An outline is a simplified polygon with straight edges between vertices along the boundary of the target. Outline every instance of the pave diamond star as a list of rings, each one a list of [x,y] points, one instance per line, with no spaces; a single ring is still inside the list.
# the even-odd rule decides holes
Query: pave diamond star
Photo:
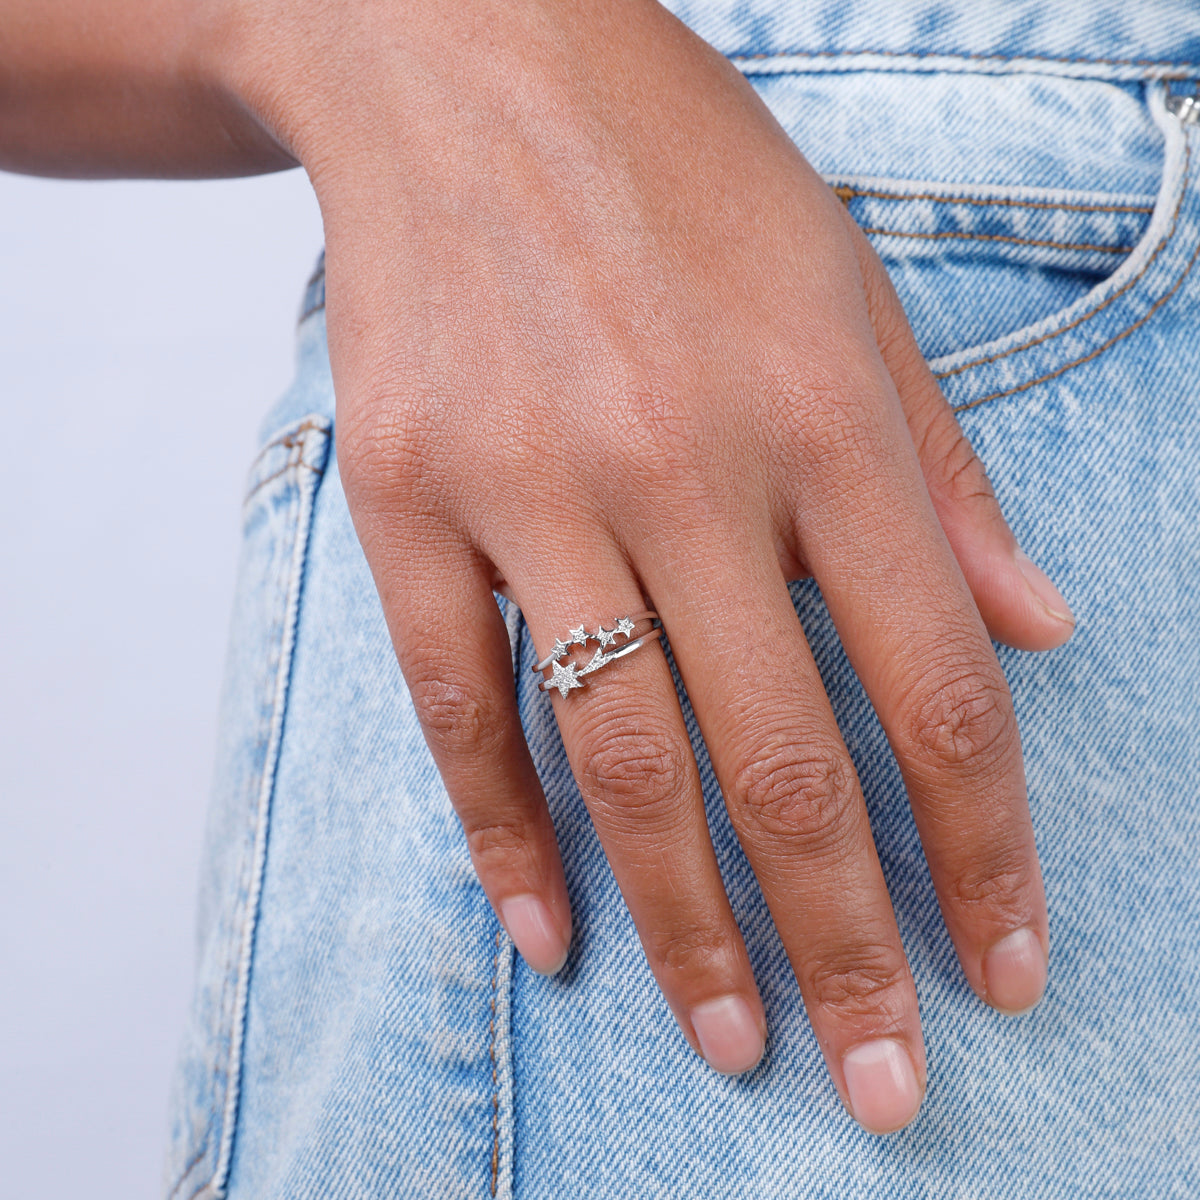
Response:
[[[565,642],[558,638],[555,642],[550,655],[551,659],[557,659],[562,657],[566,654],[573,642]]]
[[[594,637],[600,644],[602,648],[606,648],[615,641],[616,634],[616,630],[609,630],[600,625]]]
[[[623,634],[627,639],[632,635],[634,628],[634,623],[631,617],[627,616],[617,620],[614,632]]]
[[[565,663],[555,662],[552,665],[552,676],[547,685],[547,690],[556,687],[564,698],[571,689],[584,687],[584,683],[578,677],[576,665],[572,662]]]
[[[570,644],[577,644],[581,646],[585,646],[589,636],[585,627],[581,624],[579,627],[569,630],[569,634],[572,640]]]

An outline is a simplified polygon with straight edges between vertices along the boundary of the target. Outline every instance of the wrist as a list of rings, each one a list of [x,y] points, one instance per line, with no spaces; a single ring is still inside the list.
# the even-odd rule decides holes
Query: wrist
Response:
[[[522,141],[531,129],[565,116],[563,132],[568,139],[575,100],[620,87],[606,63],[618,64],[629,48],[663,32],[681,33],[700,44],[654,0],[608,0],[601,6],[574,0],[411,0],[401,9],[387,4],[298,4],[275,0],[214,0],[201,52],[202,72],[215,81],[245,115],[284,152],[307,168],[318,191],[345,174],[344,163],[375,157],[388,162],[394,177],[413,180],[425,173],[442,178],[458,162],[480,163],[491,157],[500,140]]]

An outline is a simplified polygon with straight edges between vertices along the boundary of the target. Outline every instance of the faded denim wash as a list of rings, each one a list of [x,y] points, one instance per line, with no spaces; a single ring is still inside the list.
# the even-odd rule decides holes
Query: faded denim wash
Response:
[[[651,1198],[1179,1198],[1200,1196],[1200,278],[1200,127],[1173,114],[1200,79],[1200,7],[1189,0],[1067,2],[680,0],[671,7],[738,64],[872,239],[895,281],[921,344],[990,475],[1019,540],[1060,586],[1079,620],[1074,639],[1049,655],[1000,650],[1019,715],[1054,945],[1049,992],[1034,1014],[1012,1021],[985,1008],[966,985],[943,926],[897,769],[811,580],[790,589],[858,769],[923,1010],[930,1089],[916,1124],[887,1139],[866,1134],[846,1115],[827,1076],[779,940],[731,828],[681,684],[722,871],[766,1002],[771,1034],[764,1063],[745,1078],[718,1077],[690,1051],[657,989],[567,766],[548,697],[535,691],[534,649],[519,612],[504,599],[521,711],[562,844],[577,929],[568,967],[553,980],[532,974],[514,954],[473,875],[463,837],[418,727],[345,504],[332,444],[333,401],[319,271],[306,296],[295,384],[272,410],[250,480],[200,913],[197,989],[175,1092],[169,1198]]]

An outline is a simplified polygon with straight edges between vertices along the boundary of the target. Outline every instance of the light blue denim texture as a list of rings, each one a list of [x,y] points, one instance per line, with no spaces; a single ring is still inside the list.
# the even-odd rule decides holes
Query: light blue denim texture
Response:
[[[169,1198],[645,1197],[1013,1200],[1200,1196],[1200,270],[1200,125],[1183,125],[1165,105],[1200,79],[1200,6],[1178,0],[1143,3],[800,3],[789,0],[697,0],[672,7],[741,66],[807,156],[838,190],[887,263],[926,354],[989,472],[1018,539],[1060,586],[1079,619],[1070,644],[1045,656],[1000,649],[1020,719],[1033,816],[1048,894],[1053,952],[1048,993],[1034,1014],[1012,1021],[985,1008],[966,985],[943,925],[895,764],[811,581],[791,588],[863,784],[882,862],[922,1002],[930,1084],[920,1119],[903,1133],[880,1140],[851,1122],[829,1082],[785,957],[729,821],[682,687],[722,871],[766,1001],[771,1037],[763,1065],[741,1079],[716,1076],[690,1051],[656,988],[567,766],[548,698],[534,690],[534,647],[517,609],[504,600],[521,711],[562,843],[577,930],[567,968],[552,980],[532,974],[513,952],[472,873],[463,837],[420,733],[346,507],[331,439],[334,410],[319,273],[306,296],[295,384],[272,411],[251,476],[200,915],[198,985],[175,1094]]]

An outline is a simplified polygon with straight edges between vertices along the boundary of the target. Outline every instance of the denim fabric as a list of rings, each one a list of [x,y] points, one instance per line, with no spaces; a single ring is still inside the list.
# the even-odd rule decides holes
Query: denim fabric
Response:
[[[763,1065],[738,1079],[716,1076],[689,1050],[656,988],[567,766],[548,698],[534,690],[534,649],[518,610],[503,599],[522,714],[562,844],[577,930],[567,969],[552,980],[532,974],[512,951],[473,876],[463,837],[418,728],[342,493],[331,433],[334,411],[319,270],[306,294],[295,383],[270,414],[251,478],[201,906],[197,997],[179,1072],[167,1191],[172,1200],[196,1197],[698,1197],[963,1198],[1200,1196],[1200,408],[1200,126],[1181,123],[1167,105],[1200,75],[1200,15],[1193,3],[1010,4],[679,2],[677,11],[742,65],[791,135],[832,184],[883,256],[933,368],[986,466],[1019,540],[1061,586],[1079,620],[1073,641],[1047,656],[999,651],[1015,697],[1050,911],[1053,955],[1049,993],[1034,1014],[1014,1022],[983,1007],[965,983],[943,926],[896,766],[811,581],[791,589],[862,781],[882,862],[922,1002],[931,1085],[918,1122],[899,1135],[875,1139],[849,1120],[828,1080],[783,951],[731,827],[681,684],[722,871],[766,1001],[771,1037]]]

